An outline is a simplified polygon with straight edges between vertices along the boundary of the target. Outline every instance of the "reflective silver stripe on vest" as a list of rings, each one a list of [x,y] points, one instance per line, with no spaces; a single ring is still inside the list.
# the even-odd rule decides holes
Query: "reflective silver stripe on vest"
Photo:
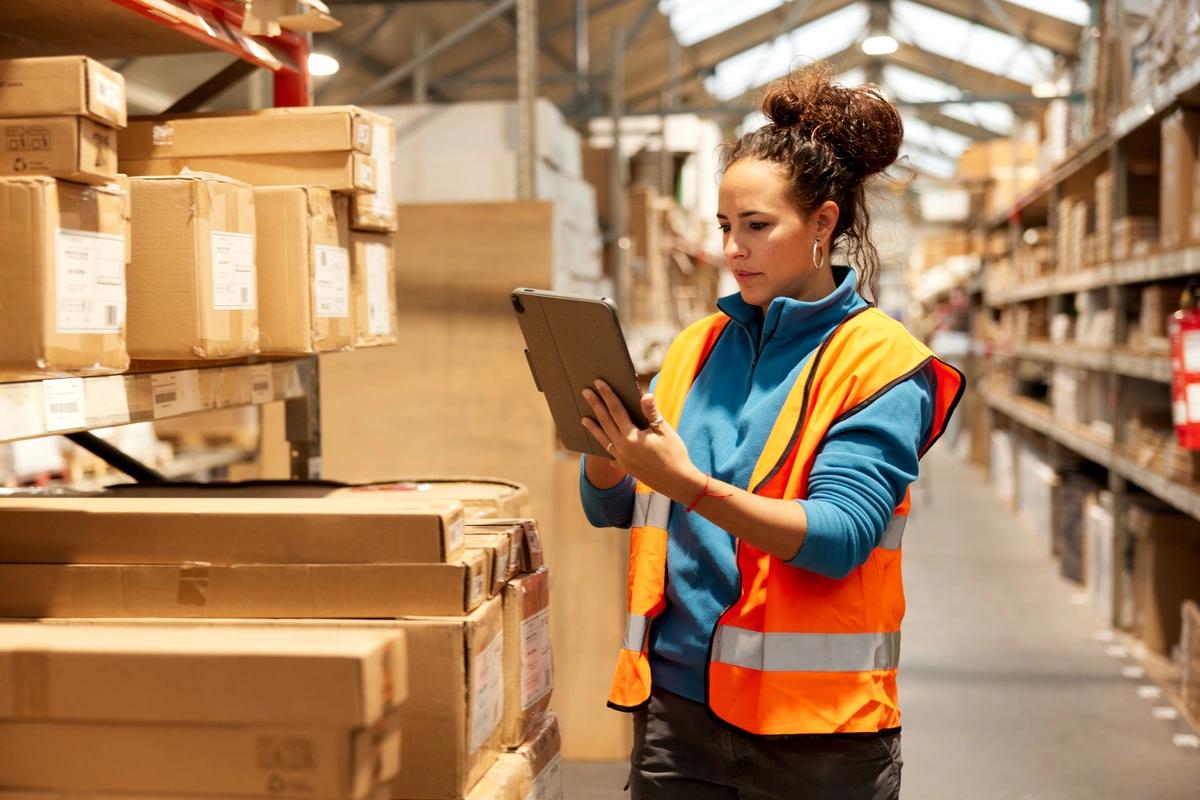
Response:
[[[671,499],[656,492],[644,493],[635,494],[635,503],[632,526],[637,527],[651,526],[665,530],[668,524],[671,507]]]
[[[644,651],[649,625],[648,617],[631,613],[628,617],[627,626],[623,643],[623,649],[637,652]]]
[[[899,660],[900,632],[863,634],[764,633],[723,625],[718,627],[711,657],[714,662],[764,671],[821,672],[853,672],[897,669]]]
[[[879,545],[881,549],[892,551],[901,549],[903,537],[908,518],[908,515],[894,515],[886,526],[882,539]]]

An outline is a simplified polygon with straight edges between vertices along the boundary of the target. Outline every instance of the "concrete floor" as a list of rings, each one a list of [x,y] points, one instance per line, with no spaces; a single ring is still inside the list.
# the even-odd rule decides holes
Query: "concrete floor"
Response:
[[[1056,566],[1030,533],[987,486],[984,476],[939,448],[926,458],[905,540],[907,606],[900,682],[904,731],[904,800],[1192,800],[1200,799],[1200,751],[1186,722],[1156,719],[1152,710],[1165,701],[1141,698],[1137,690],[1147,682],[1121,675],[1137,662],[1110,655],[1103,624],[1089,606],[1080,604],[1080,589],[1058,577]],[[627,763],[567,764],[563,773],[567,800],[609,800],[622,797]]]

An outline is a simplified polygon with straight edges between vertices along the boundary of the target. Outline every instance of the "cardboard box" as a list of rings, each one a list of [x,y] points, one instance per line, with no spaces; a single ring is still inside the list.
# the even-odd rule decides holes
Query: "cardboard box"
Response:
[[[353,728],[374,726],[394,711],[408,690],[403,636],[395,632],[320,628],[255,630],[228,626],[193,628],[166,625],[146,626],[19,623],[0,625],[0,683],[8,690],[0,694],[0,719],[92,722],[316,725]]]
[[[1163,248],[1168,251],[1194,244],[1190,227],[1193,204],[1193,175],[1197,158],[1197,149],[1200,142],[1200,112],[1180,109],[1165,118],[1161,126],[1161,188],[1160,201],[1161,243]]]
[[[357,152],[323,152],[317,153],[171,158],[144,160],[121,159],[120,164],[121,171],[132,176],[177,176],[185,170],[223,175],[257,186],[276,185],[322,185],[333,191],[352,193],[374,190],[376,177],[374,161],[368,156]]]
[[[514,527],[519,527],[521,532],[511,534],[519,539],[521,550],[521,573],[531,573],[541,568],[545,562],[538,523],[532,519],[516,519],[510,520],[499,519],[495,520],[467,520],[468,533],[496,532],[496,530],[510,530]]]
[[[201,157],[305,155],[319,153],[358,153],[371,156],[374,117],[362,109],[352,106],[310,106],[227,112],[208,112],[133,118],[120,136],[121,160],[139,161]],[[319,181],[287,181],[307,185]]]
[[[117,133],[114,128],[82,117],[71,116],[0,119],[0,147],[0,175],[33,176],[39,175],[92,184],[104,184],[114,181],[118,173],[117,146]]]
[[[64,497],[60,498],[0,498],[0,561],[11,563],[148,565],[193,562],[209,564],[337,564],[434,563],[454,561],[463,553],[465,541],[461,504],[447,501],[420,507],[346,497],[326,498],[215,498],[202,504],[186,498]]]
[[[561,735],[558,717],[554,712],[548,712],[542,718],[528,738],[516,750],[515,754],[521,758],[525,765],[529,786],[524,797],[531,797],[537,800],[562,800],[563,796],[561,760]]]
[[[28,722],[0,721],[0,772],[6,785],[28,789],[58,792],[174,793],[195,795],[234,796],[239,795],[358,800],[369,796],[377,785],[398,773],[401,742],[398,716],[393,716],[386,727],[355,729],[313,726],[253,725],[198,725],[176,724],[134,725],[116,723]]]
[[[470,535],[466,539],[466,549],[482,552],[487,560],[487,595],[490,599],[501,593],[510,577],[510,561],[511,543],[509,537],[501,534]]]
[[[385,491],[410,494],[413,498],[443,500],[450,499],[462,502],[468,520],[530,517],[530,496],[526,487],[519,483],[496,478],[478,477],[447,477],[405,477],[393,481],[356,486],[346,491],[355,492]]]
[[[529,796],[528,791],[530,787],[524,762],[520,757],[503,753],[467,795],[467,800],[526,800]]]
[[[396,165],[396,128],[394,120],[374,113],[371,117],[372,135],[372,145],[370,154],[375,164],[376,170],[374,192],[360,193],[353,198],[351,224],[354,229],[383,232],[394,232],[397,228],[396,194],[393,190],[393,175]]]
[[[350,269],[349,232],[339,224],[330,190],[321,187],[279,186],[254,189],[257,233],[256,243],[259,307],[259,348],[262,353],[282,355],[349,349],[354,342],[354,327],[351,316],[353,304]]]
[[[1127,517],[1130,530],[1135,537],[1133,586],[1134,598],[1134,632],[1150,650],[1169,656],[1180,638],[1182,624],[1181,607],[1185,600],[1200,601],[1200,521],[1174,511],[1131,504],[1128,508]]]
[[[486,600],[485,574],[486,560],[482,553],[467,551],[459,560],[444,564],[285,564],[229,565],[177,564],[170,565],[0,564],[0,617],[17,618],[44,617],[156,617],[175,618],[198,617],[226,618],[253,617],[332,619],[355,618],[389,618],[405,615],[464,615]]]
[[[389,234],[350,231],[350,262],[353,303],[354,347],[364,347],[395,344],[398,331],[393,236]]]
[[[97,122],[120,128],[126,125],[125,81],[122,75],[92,59],[81,56],[0,60],[0,117],[83,116]]]
[[[549,706],[554,682],[553,658],[550,634],[550,585],[549,570],[543,568],[534,573],[513,579],[503,590],[504,606],[506,694],[502,743],[507,747],[515,747],[525,740]]]
[[[207,174],[156,178],[134,178],[131,182],[133,226],[133,254],[128,283],[128,349],[132,359],[161,360],[186,360],[239,357],[258,352],[258,328],[254,192],[248,184]]]
[[[474,524],[469,528],[468,541],[473,537],[502,537],[508,545],[508,556],[506,561],[507,571],[502,581],[506,582],[522,573],[524,528],[520,524],[504,525],[482,525]]]
[[[39,378],[62,373],[102,374],[125,371],[129,365],[124,333],[126,294],[126,228],[129,206],[128,196],[115,186],[91,187],[44,178],[0,178],[0,253],[0,283],[5,287],[0,312],[0,371],[6,378]]]

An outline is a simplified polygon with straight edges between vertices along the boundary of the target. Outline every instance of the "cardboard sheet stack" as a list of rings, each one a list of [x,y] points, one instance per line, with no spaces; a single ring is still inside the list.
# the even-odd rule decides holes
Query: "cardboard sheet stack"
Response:
[[[0,378],[10,380],[72,374],[103,374],[123,371],[130,365],[124,335],[126,266],[130,257],[128,192],[117,174],[117,129],[127,124],[123,76],[86,57],[0,60],[0,124],[4,145],[0,165],[0,282],[5,288],[0,317]]]
[[[518,114],[515,103],[501,101],[376,107],[371,110],[396,122],[397,146],[394,180],[398,203],[414,203],[512,202],[519,199],[517,186]],[[593,295],[611,294],[604,278],[596,192],[582,174],[582,139],[553,104],[542,98],[537,103],[535,197],[554,206],[554,290]]]
[[[556,773],[560,737],[556,718],[546,716],[554,679],[549,632],[549,573],[542,560],[539,528],[528,516],[528,495],[522,486],[500,482],[460,481],[351,487],[322,484],[234,484],[134,487],[85,498],[6,498],[0,502],[0,616],[21,618],[113,620],[176,631],[184,625],[221,641],[255,640],[245,628],[279,629],[302,637],[335,631],[404,639],[408,693],[398,701],[394,778],[380,797],[419,800],[466,797],[507,750],[520,755],[520,770],[509,758],[513,786],[527,787]],[[321,690],[312,690],[297,705],[325,704]],[[29,690],[5,695],[38,698],[35,683]],[[0,789],[22,785],[9,783],[0,769]],[[82,783],[69,790],[112,788]]]

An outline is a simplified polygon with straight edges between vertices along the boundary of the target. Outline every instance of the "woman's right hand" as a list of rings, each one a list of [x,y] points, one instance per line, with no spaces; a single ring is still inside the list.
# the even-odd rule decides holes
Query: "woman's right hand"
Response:
[[[603,490],[611,488],[622,482],[628,474],[616,466],[612,460],[585,454],[585,471],[587,479],[591,485],[597,489]]]

